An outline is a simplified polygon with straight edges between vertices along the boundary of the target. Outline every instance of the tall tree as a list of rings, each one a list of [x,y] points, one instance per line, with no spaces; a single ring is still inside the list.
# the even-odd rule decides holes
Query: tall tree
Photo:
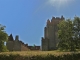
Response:
[[[74,27],[74,35],[75,37],[74,36],[76,47],[76,48],[80,49],[80,18],[78,17],[74,17],[73,23]]]
[[[59,40],[58,47],[60,50],[72,50],[70,51],[75,50],[75,47],[73,37],[74,33],[73,35],[73,24],[71,20],[69,19],[68,19],[66,20],[61,21],[58,25],[59,30],[58,31],[58,36]]]
[[[1,52],[6,50],[6,45],[5,47],[4,42],[6,42],[8,38],[8,36],[6,32],[3,30],[5,30],[5,26],[4,26],[0,24],[0,52]]]

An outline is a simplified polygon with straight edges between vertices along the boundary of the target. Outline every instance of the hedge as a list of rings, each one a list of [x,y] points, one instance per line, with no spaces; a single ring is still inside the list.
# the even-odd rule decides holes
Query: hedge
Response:
[[[3,54],[0,55],[0,60],[80,60],[80,53],[75,53],[77,54],[74,53],[72,54],[65,54],[56,56],[54,55],[48,54],[44,56],[45,55],[41,56],[43,55],[30,56],[22,56],[18,54],[15,55],[11,54],[7,55]]]

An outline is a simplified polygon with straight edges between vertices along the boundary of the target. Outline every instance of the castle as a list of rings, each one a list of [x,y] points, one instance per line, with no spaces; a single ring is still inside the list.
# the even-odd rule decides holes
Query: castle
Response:
[[[65,19],[62,15],[60,19],[60,17],[52,17],[51,22],[48,18],[47,23],[47,24],[45,28],[44,29],[44,37],[42,37],[41,44],[41,50],[45,51],[57,49],[57,46],[56,48],[58,41],[59,43],[59,40],[57,36],[57,33],[58,29],[57,24],[61,21]]]
[[[33,46],[35,47],[31,46],[28,46],[28,44],[24,44],[23,42],[19,40],[19,36],[18,35],[15,37],[15,41],[13,38],[12,34],[10,35],[6,44],[7,47],[9,51],[21,51],[34,50],[39,50],[45,51],[54,50],[58,48],[56,47],[58,42],[59,42],[59,40],[57,36],[57,33],[58,29],[57,24],[59,24],[59,22],[65,19],[62,15],[61,17],[52,17],[51,22],[48,18],[47,23],[45,28],[44,26],[44,37],[42,37],[41,43],[41,50],[40,47],[40,46]]]
[[[19,40],[19,36],[17,34],[14,41],[13,37],[11,33],[10,36],[9,35],[8,40],[6,44],[8,50],[11,51],[21,51],[34,50],[40,50],[40,46],[28,46],[28,44],[24,44],[23,42]]]

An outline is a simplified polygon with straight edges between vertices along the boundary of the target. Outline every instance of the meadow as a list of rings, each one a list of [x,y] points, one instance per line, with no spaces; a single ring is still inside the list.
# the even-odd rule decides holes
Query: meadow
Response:
[[[65,54],[71,54],[76,53],[74,54],[79,53],[80,53],[79,51],[77,52],[66,52],[54,51],[14,51],[12,52],[1,52],[0,55],[4,54],[5,55],[13,54],[14,55],[18,54],[22,56],[32,56],[41,55],[45,56],[49,54],[52,55],[58,56],[61,55],[65,55],[63,54],[67,55]]]
[[[0,52],[0,60],[80,60],[80,52],[67,52],[53,51],[14,51],[12,52]]]

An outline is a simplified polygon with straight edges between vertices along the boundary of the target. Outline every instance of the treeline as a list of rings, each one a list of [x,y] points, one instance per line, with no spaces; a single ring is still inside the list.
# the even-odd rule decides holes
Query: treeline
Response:
[[[75,51],[80,49],[80,18],[78,17],[74,17],[74,19],[73,20],[69,19],[68,19],[61,21],[58,25],[58,30],[59,28],[58,33],[59,42],[57,46],[59,50],[66,51]]]

